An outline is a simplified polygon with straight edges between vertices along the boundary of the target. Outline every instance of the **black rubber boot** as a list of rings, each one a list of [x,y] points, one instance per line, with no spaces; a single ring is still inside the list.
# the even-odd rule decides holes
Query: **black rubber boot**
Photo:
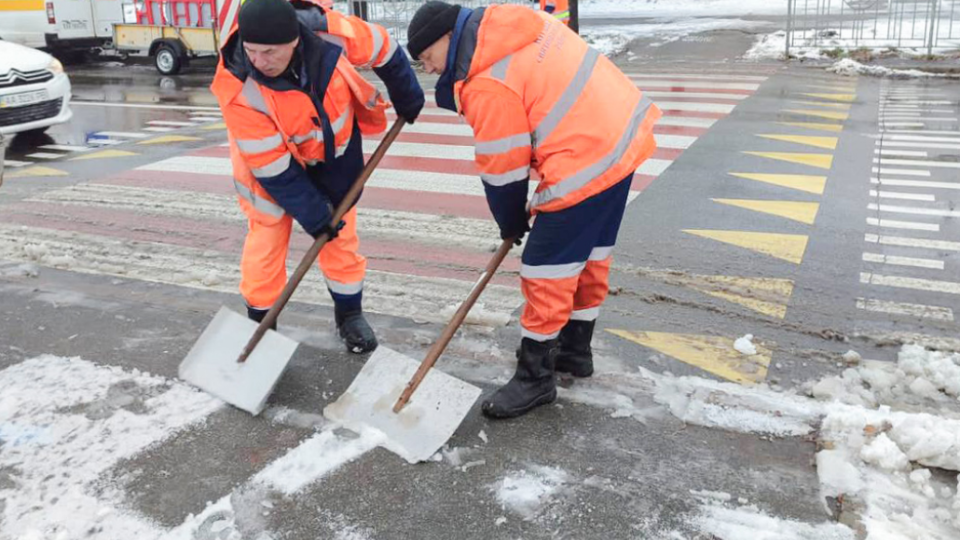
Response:
[[[256,308],[252,308],[248,306],[247,308],[248,314],[248,318],[258,323],[262,322],[269,310],[258,309]],[[277,330],[277,324],[275,320],[273,324],[270,328],[275,331]]]
[[[570,374],[576,377],[590,377],[594,371],[591,343],[595,325],[595,321],[582,321],[570,320],[564,327],[559,336],[559,351],[556,358],[556,371]]]
[[[378,343],[373,330],[366,320],[361,309],[347,310],[335,309],[335,319],[339,337],[345,342],[347,350],[353,353],[360,354],[370,352],[377,348]]]
[[[554,362],[557,343],[556,339],[540,342],[524,337],[517,353],[518,361],[516,371],[512,379],[482,404],[482,413],[488,417],[500,419],[520,416],[539,406],[555,401],[557,395],[554,374]]]

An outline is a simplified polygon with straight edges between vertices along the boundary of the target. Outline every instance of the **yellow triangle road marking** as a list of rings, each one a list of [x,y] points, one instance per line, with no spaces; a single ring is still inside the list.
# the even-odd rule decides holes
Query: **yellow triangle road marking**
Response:
[[[824,190],[827,177],[823,176],[777,174],[734,173],[728,174],[742,178],[780,186],[815,194],[822,195]]]
[[[783,111],[788,113],[802,115],[818,117],[827,119],[845,121],[849,115],[845,113],[829,111],[802,109],[790,109]]]
[[[808,236],[776,233],[764,233],[729,230],[705,230],[687,229],[682,232],[740,247],[775,257],[782,260],[796,264],[801,264],[808,240]]]
[[[811,166],[822,169],[831,169],[833,156],[829,154],[791,153],[773,152],[743,152],[750,155]]]
[[[803,96],[832,101],[849,102],[853,102],[856,98],[856,94],[852,93],[802,93]]]
[[[735,340],[723,337],[688,334],[678,334],[655,332],[634,332],[610,329],[610,333],[652,349],[680,361],[707,371],[724,379],[747,385],[757,384],[763,381],[766,377],[772,354],[769,349],[755,342],[757,354],[749,356],[742,354],[734,348]]]
[[[851,105],[846,103],[831,103],[814,101],[794,100],[791,102],[802,105],[836,109],[845,110],[849,110],[851,107]]]
[[[843,124],[821,123],[793,122],[779,122],[779,124],[793,127],[797,127],[815,130],[833,132],[840,133],[843,128]]]
[[[814,202],[802,202],[774,200],[721,199],[716,197],[713,201],[723,204],[742,208],[754,211],[778,216],[807,224],[813,224],[819,209],[819,204]]]
[[[139,145],[145,145],[160,144],[178,142],[185,142],[203,140],[202,138],[178,135],[169,135],[165,136],[162,136],[135,143]]]
[[[126,151],[110,149],[83,155],[73,158],[70,161],[77,160],[103,159],[108,158],[126,157],[139,155],[135,153]]]
[[[209,124],[204,126],[199,129],[203,130],[217,130],[226,129],[226,127],[225,123],[221,122],[216,122],[218,123]]]
[[[835,150],[838,143],[838,137],[832,137],[803,136],[795,135],[763,134],[758,134],[759,137],[776,140],[806,145],[824,149]]]
[[[31,167],[9,171],[4,176],[8,179],[19,178],[36,177],[67,176],[70,174],[61,170],[48,167],[38,166],[31,166]]]
[[[735,303],[771,317],[783,319],[794,288],[794,282],[789,279],[690,274],[663,269],[644,269],[642,276],[651,278],[668,285],[686,287],[729,302]]]

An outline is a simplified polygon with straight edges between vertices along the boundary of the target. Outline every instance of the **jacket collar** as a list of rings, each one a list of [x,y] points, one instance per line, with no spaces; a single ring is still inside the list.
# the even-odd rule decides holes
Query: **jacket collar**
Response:
[[[454,95],[454,86],[456,82],[464,78],[469,69],[469,62],[476,44],[476,29],[483,14],[484,8],[474,9],[461,8],[451,39],[444,71],[436,85],[435,98],[439,107],[455,112],[459,112]],[[469,46],[469,51],[461,51],[464,45]],[[461,68],[461,64],[466,60],[466,69]],[[476,20],[473,25],[467,23]]]

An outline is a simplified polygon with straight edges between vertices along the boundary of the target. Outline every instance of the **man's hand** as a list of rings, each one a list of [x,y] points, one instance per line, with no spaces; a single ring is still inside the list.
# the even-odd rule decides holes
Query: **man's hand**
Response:
[[[515,245],[520,246],[522,245],[522,240],[527,232],[531,229],[527,220],[523,220],[507,228],[501,228],[500,232],[502,240],[514,239]]]
[[[339,232],[345,225],[345,221],[340,220],[336,227],[331,226],[329,223],[325,225],[320,229],[313,234],[314,239],[317,239],[324,234],[328,234],[328,241],[332,240],[338,236]]]

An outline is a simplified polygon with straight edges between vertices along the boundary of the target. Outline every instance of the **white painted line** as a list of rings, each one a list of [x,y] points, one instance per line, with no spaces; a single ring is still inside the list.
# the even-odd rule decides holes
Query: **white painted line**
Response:
[[[884,140],[881,144],[885,147],[919,148],[923,148],[933,150],[937,150],[941,149],[948,150],[960,150],[960,144],[933,143],[913,142],[904,142]]]
[[[664,172],[674,161],[649,158],[637,169],[637,173],[654,176],[658,176]]]
[[[926,194],[917,194],[897,192],[870,190],[870,196],[874,197],[921,201],[930,202],[935,202],[936,200],[934,195]]]
[[[899,115],[880,116],[881,123],[892,125],[890,121],[912,121],[935,122],[957,122],[957,117],[920,117],[919,114],[915,115],[909,114],[897,114]]]
[[[908,303],[903,303],[871,299],[857,298],[857,308],[862,310],[896,315],[903,315],[927,318],[952,322],[954,319],[953,311],[949,308]]]
[[[669,73],[659,74],[645,72],[641,73],[624,73],[631,78],[643,78],[654,79],[658,78],[681,79],[704,80],[733,80],[754,81],[763,82],[769,78],[766,76],[756,76],[728,74],[677,74]]]
[[[956,242],[936,240],[928,240],[904,237],[898,237],[866,233],[865,236],[865,242],[872,243],[878,243],[882,245],[923,248],[948,251],[955,251],[960,252],[960,242]]]
[[[94,136],[100,136],[116,138],[123,138],[142,139],[151,136],[146,134],[133,132],[124,132],[104,131],[101,132],[97,132]]]
[[[54,150],[66,152],[85,152],[91,150],[91,148],[85,146],[81,146],[61,145],[54,144],[52,145],[45,145],[40,147],[41,149],[50,150]]]
[[[197,116],[191,116],[191,120],[195,122],[205,122],[205,123],[222,121],[221,117]]]
[[[188,127],[195,127],[197,124],[193,122],[173,121],[157,120],[156,120],[146,122],[151,125],[158,126]]]
[[[960,183],[937,182],[931,181],[899,180],[887,180],[889,179],[880,180],[876,178],[871,178],[871,183],[878,185],[888,186],[909,187],[924,188],[947,189],[960,190]]]
[[[446,124],[422,122],[418,121],[412,125],[406,125],[403,132],[438,135],[473,136],[473,132],[470,126],[466,123],[458,124]]]
[[[65,154],[54,153],[44,152],[35,152],[37,153],[28,154],[24,157],[33,158],[46,159],[48,160],[57,159],[65,156]]]
[[[163,133],[168,132],[175,131],[176,128],[166,127],[147,127],[143,129],[146,131]]]
[[[937,136],[941,135],[946,136],[960,137],[960,131],[950,130],[885,130],[881,129],[881,132],[895,134],[905,134],[924,135],[928,136],[932,135]],[[956,139],[948,139],[951,141],[956,141]]]
[[[673,149],[688,149],[697,139],[697,137],[677,135],[671,135],[657,134],[655,137],[658,148]]]
[[[232,176],[232,166],[230,158],[195,156],[178,156],[136,167],[139,170],[144,170],[170,172],[179,172],[227,176]]]
[[[915,176],[930,177],[931,175],[930,171],[898,169],[892,169],[884,167],[879,168],[875,167],[871,169],[874,174],[893,175]]]
[[[644,77],[645,78],[631,78],[642,92],[646,87],[651,87],[658,88],[662,87],[685,88],[719,89],[730,90],[737,90],[756,91],[761,86],[758,84],[744,83],[733,83],[706,81],[701,81],[670,79],[652,79]],[[722,95],[722,92],[715,95]]]
[[[868,225],[885,228],[912,230],[922,230],[926,231],[939,232],[940,228],[938,224],[932,224],[913,222],[880,219],[868,217],[866,221]]]
[[[953,105],[952,101],[942,100],[926,100],[902,98],[894,98],[886,100],[886,103],[895,104],[910,104],[927,106],[930,105]]]
[[[201,110],[199,111],[193,111],[188,114],[191,116],[205,116],[218,117],[222,117],[222,112],[218,110],[208,111],[210,110]]]
[[[912,110],[906,110],[902,111],[898,110],[881,109],[879,117],[881,120],[885,118],[893,119],[894,118],[912,119],[916,117],[920,117],[922,113],[918,110],[914,111]]]
[[[440,145],[413,143],[394,142],[390,148],[390,155],[398,157],[430,158],[441,159],[465,160],[474,161],[474,147],[470,146]],[[368,153],[374,152],[379,145],[380,141],[374,140],[364,140],[363,145],[364,151]]]
[[[888,156],[920,157],[929,157],[928,153],[924,151],[910,151],[906,150],[886,149],[875,149],[875,155]]]
[[[90,145],[101,146],[108,146],[120,144],[127,142],[123,140],[118,139],[106,138],[95,138],[87,140]]]
[[[893,159],[883,159],[883,165],[896,165],[919,166],[929,167],[952,168],[960,169],[960,163],[929,160],[915,160]],[[880,160],[875,158],[873,163],[880,163]]]
[[[20,168],[18,167],[23,167],[34,164],[33,162],[21,161],[8,159],[4,159],[3,162],[4,166],[15,167]]]
[[[899,266],[906,266],[940,270],[944,269],[944,261],[940,260],[927,259],[895,256],[865,252],[863,252],[862,261]]]
[[[953,114],[956,111],[949,109],[923,109],[917,106],[898,106],[896,107],[881,107],[880,112],[882,113],[893,113],[898,114],[915,113],[949,114]]]
[[[957,137],[920,136],[918,135],[899,135],[897,134],[884,136],[884,139],[888,139],[894,141],[906,141],[931,142],[960,143],[960,132]]]
[[[896,276],[891,276],[869,273],[861,273],[860,278],[860,282],[864,284],[883,286],[949,294],[960,294],[960,283],[946,281],[934,280]]]
[[[680,97],[702,99],[717,99],[734,100],[739,101],[750,97],[749,95],[735,94],[720,94],[700,92],[671,92],[650,90],[652,91],[643,91],[643,95],[651,99],[658,98],[663,98]]]
[[[946,210],[899,206],[869,203],[868,210],[875,211],[907,214],[916,215],[923,215],[943,217],[960,217],[960,211],[956,211]]]
[[[888,122],[881,119],[881,124],[885,127],[889,126],[890,127],[922,127],[926,125],[923,123],[918,123],[896,122]]]
[[[94,102],[84,101],[70,101],[70,106],[92,106],[109,107],[132,108],[152,109],[163,110],[194,110],[219,111],[219,107],[184,106],[170,105],[141,104],[129,103]]]
[[[735,105],[711,103],[689,102],[675,102],[654,100],[654,103],[664,111],[671,110],[721,113],[728,114],[734,110]]]

